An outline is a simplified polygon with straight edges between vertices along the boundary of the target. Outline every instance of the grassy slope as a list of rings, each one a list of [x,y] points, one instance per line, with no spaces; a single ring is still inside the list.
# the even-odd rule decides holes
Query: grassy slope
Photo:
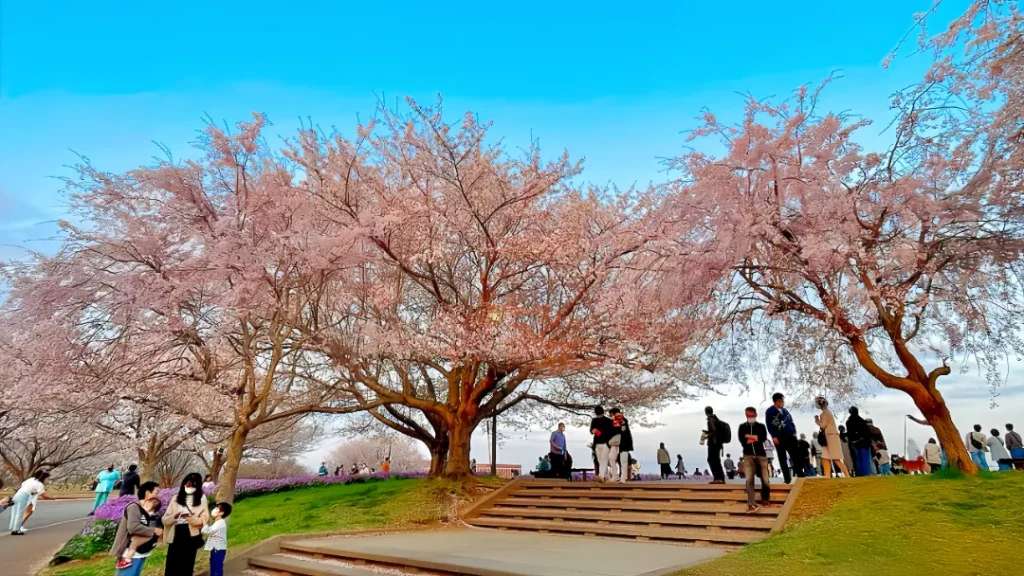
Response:
[[[899,574],[941,576],[1018,574],[1024,555],[1021,538],[1024,533],[1024,473],[987,474],[977,478],[918,476],[806,482],[791,516],[789,526],[783,533],[710,563],[681,572],[678,576],[808,576],[812,575],[849,576]]]
[[[324,486],[253,497],[238,502],[229,523],[229,553],[278,534],[345,531],[385,527],[392,528],[436,522],[445,517],[448,505],[446,494],[457,487],[438,481],[410,480],[390,480],[360,484]],[[43,574],[57,576],[108,576],[113,573],[113,558],[104,555],[90,560],[73,562],[49,569]],[[163,574],[166,547],[161,547],[147,560],[144,576]],[[206,568],[205,552],[200,551],[197,570]]]

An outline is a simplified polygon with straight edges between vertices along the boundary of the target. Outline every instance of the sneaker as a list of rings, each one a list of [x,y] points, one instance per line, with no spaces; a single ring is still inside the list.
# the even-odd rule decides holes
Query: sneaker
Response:
[[[132,563],[132,559],[127,559],[122,557],[117,560],[115,567],[118,571],[124,569],[131,567]]]

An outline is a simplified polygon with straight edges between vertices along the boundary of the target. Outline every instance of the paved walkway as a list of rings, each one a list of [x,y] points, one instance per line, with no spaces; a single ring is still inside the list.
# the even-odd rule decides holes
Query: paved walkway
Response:
[[[343,536],[307,540],[303,542],[323,548],[386,557],[396,557],[427,561],[458,567],[472,568],[482,573],[533,576],[653,576],[672,573],[680,569],[721,556],[726,551],[710,547],[701,547],[588,537],[468,528],[367,536]]]
[[[28,531],[25,536],[11,536],[8,529],[9,510],[0,515],[0,573],[4,576],[32,576],[50,560],[69,538],[81,530],[92,504],[91,500],[40,500],[38,510],[30,519],[26,527]]]

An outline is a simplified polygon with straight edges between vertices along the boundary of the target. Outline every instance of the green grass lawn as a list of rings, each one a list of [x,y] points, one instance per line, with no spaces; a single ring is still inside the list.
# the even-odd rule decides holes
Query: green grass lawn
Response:
[[[681,572],[676,576],[791,576],[936,575],[943,576],[1020,574],[1024,555],[1024,473],[983,474],[977,478],[924,476],[834,480],[807,480],[784,532],[707,564]]]
[[[356,484],[315,487],[253,497],[238,501],[229,522],[229,554],[275,535],[284,534],[391,528],[430,524],[445,518],[449,506],[448,494],[459,489],[453,484],[440,481],[416,480],[389,480]],[[113,557],[102,555],[89,560],[77,561],[50,568],[42,573],[48,576],[110,576],[113,572]],[[163,575],[166,547],[160,547],[147,561],[143,575]],[[207,568],[206,553],[200,550],[197,571]]]

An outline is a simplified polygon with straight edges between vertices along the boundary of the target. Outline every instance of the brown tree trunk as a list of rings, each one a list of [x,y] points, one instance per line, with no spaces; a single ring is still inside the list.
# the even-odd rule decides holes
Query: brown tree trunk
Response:
[[[467,422],[454,422],[448,433],[448,449],[447,460],[443,474],[448,477],[463,477],[471,475],[470,464],[470,440],[474,426]]]
[[[442,436],[438,441],[432,444],[428,444],[428,448],[430,452],[431,458],[429,473],[430,477],[436,477],[443,476],[445,472],[448,459],[448,440],[446,436]]]
[[[224,463],[224,452],[223,448],[218,448],[213,452],[213,456],[209,468],[209,474],[214,483],[218,483]]]
[[[158,469],[159,461],[154,452],[149,450],[139,449],[137,452],[139,460],[140,472],[140,476],[143,481],[153,480],[158,479],[159,473]]]
[[[911,396],[918,408],[935,431],[936,437],[940,445],[945,452],[948,466],[958,469],[967,474],[976,474],[978,469],[968,453],[963,437],[953,422],[949,411],[941,394],[935,389],[929,391],[927,387],[922,384],[919,390],[911,391]]]
[[[245,444],[249,430],[243,427],[237,427],[230,438],[225,452],[223,467],[219,476],[216,498],[218,502],[233,502],[238,471],[242,457]]]

